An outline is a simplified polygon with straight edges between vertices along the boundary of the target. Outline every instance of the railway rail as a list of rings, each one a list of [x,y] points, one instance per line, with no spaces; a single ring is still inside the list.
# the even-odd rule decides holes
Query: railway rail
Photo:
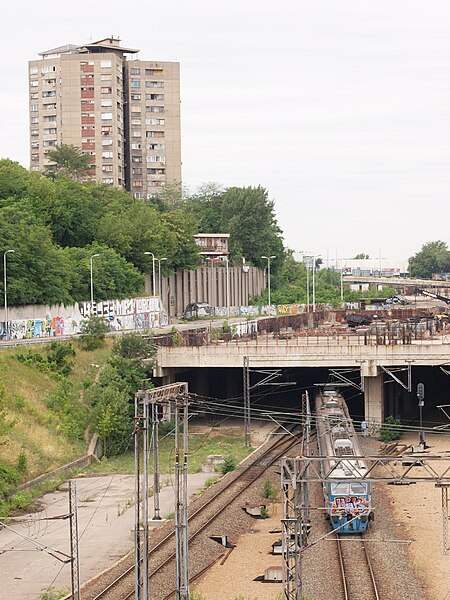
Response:
[[[301,441],[299,437],[286,435],[265,444],[235,470],[210,488],[189,507],[189,545],[206,530],[229,505],[236,500],[259,478],[265,473],[266,469],[275,463],[293,446]],[[134,597],[135,576],[131,557],[127,565],[124,561],[119,573],[113,574],[114,568],[83,586],[83,600],[129,600]],[[167,587],[168,579],[167,572],[173,570],[175,560],[174,527],[172,523],[169,530],[161,537],[157,530],[153,536],[161,538],[153,542],[150,538],[149,561],[149,586],[152,590],[152,597],[157,597],[155,590],[160,589],[160,585],[156,584],[158,577],[164,575],[165,587],[161,600],[173,596],[175,590],[169,594]],[[198,578],[199,572],[208,569],[204,562],[197,568],[191,568],[190,579]],[[209,559],[209,565],[216,561]],[[189,560],[191,564],[198,561]]]
[[[362,534],[357,534],[351,535],[347,534],[345,535],[337,535],[337,544],[340,567],[345,600],[380,600],[378,588],[370,558],[367,552],[367,548]]]

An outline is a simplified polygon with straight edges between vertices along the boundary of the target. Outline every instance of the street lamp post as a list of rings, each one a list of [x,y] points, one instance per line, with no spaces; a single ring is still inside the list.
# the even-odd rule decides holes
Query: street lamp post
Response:
[[[152,257],[152,295],[154,296],[156,295],[155,278],[155,257],[153,253],[148,251],[144,252],[145,255],[151,255]]]
[[[268,263],[268,299],[269,313],[270,315],[271,297],[271,290],[270,269],[270,260],[276,258],[276,256],[275,255],[272,255],[268,256],[263,256],[260,258],[266,259]]]
[[[92,311],[92,305],[94,301],[94,297],[93,278],[93,258],[100,256],[97,252],[96,254],[90,256],[90,288],[91,308]]]
[[[166,261],[169,260],[165,257],[161,258],[156,258],[156,259],[158,262],[158,288],[159,296],[161,299],[161,263],[162,261]]]
[[[229,263],[227,255],[225,258],[226,264],[226,296],[227,314],[228,318],[230,315],[230,295],[229,274]]]
[[[7,293],[7,253],[14,253],[13,248],[4,252],[4,296],[5,318],[5,339],[7,340],[9,339],[8,324],[8,316]]]
[[[212,258],[207,257],[206,260],[210,262],[211,268],[211,273],[210,277],[211,281],[211,316],[215,317],[215,309],[214,311],[215,303],[215,290],[214,273],[213,268],[214,270],[214,259]]]

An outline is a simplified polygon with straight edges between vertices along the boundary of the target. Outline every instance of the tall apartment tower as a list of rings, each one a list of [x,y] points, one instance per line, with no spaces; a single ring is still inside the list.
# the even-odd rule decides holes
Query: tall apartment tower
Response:
[[[81,46],[67,45],[40,53],[40,60],[29,61],[30,115],[30,161],[32,170],[43,170],[48,163],[47,152],[58,144],[73,144],[92,157],[92,177],[104,184],[127,189],[137,198],[146,199],[165,185],[181,181],[180,116],[180,88],[179,63],[142,61],[136,58],[138,50],[120,47],[120,39],[112,37]]]

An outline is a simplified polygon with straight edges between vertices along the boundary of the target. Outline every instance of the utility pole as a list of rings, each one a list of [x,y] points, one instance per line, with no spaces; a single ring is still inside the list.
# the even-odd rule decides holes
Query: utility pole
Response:
[[[250,361],[248,356],[244,356],[243,373],[243,387],[244,409],[245,442],[246,447],[251,447],[251,419],[250,396],[250,370],[249,365]]]
[[[135,477],[135,600],[142,600],[142,588],[141,565],[141,520],[140,516],[141,498],[140,462],[140,447],[139,442],[141,426],[140,407],[140,399],[137,393],[135,397],[134,435],[134,447],[135,453],[134,457]]]
[[[188,544],[188,522],[187,499],[187,473],[188,451],[188,399],[186,394],[177,398],[175,405],[175,472],[176,476],[175,485],[175,502],[176,512],[175,516],[176,538],[176,556],[177,600],[189,600]],[[181,426],[183,426],[183,436],[181,436]],[[183,440],[183,447],[181,447],[181,437]]]
[[[69,508],[70,530],[71,571],[71,590],[73,599],[81,600],[80,590],[81,584],[80,577],[80,573],[78,533],[78,504],[76,482],[73,480],[69,480]]]
[[[152,434],[153,466],[154,473],[153,482],[153,488],[154,511],[153,520],[161,520],[160,511],[160,488],[159,465],[159,424],[158,407],[156,403],[152,401]]]

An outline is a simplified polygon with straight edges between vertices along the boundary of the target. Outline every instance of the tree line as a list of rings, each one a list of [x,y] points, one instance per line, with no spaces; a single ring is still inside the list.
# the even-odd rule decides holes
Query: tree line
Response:
[[[276,254],[280,265],[284,256],[282,235],[276,221],[273,202],[263,187],[223,188],[213,185],[202,188],[194,195],[189,196],[178,186],[169,186],[160,194],[145,202],[133,198],[128,192],[93,182],[82,182],[65,171],[53,169],[46,174],[31,172],[7,158],[0,161],[0,253],[15,250],[7,256],[8,300],[10,305],[71,303],[90,299],[90,256],[99,254],[93,263],[95,271],[95,299],[134,297],[144,292],[144,274],[153,268],[147,252],[168,259],[161,265],[165,274],[174,269],[193,269],[201,263],[201,256],[192,236],[199,232],[230,233],[230,259],[242,261],[243,255],[250,264],[262,266],[261,254]]]

